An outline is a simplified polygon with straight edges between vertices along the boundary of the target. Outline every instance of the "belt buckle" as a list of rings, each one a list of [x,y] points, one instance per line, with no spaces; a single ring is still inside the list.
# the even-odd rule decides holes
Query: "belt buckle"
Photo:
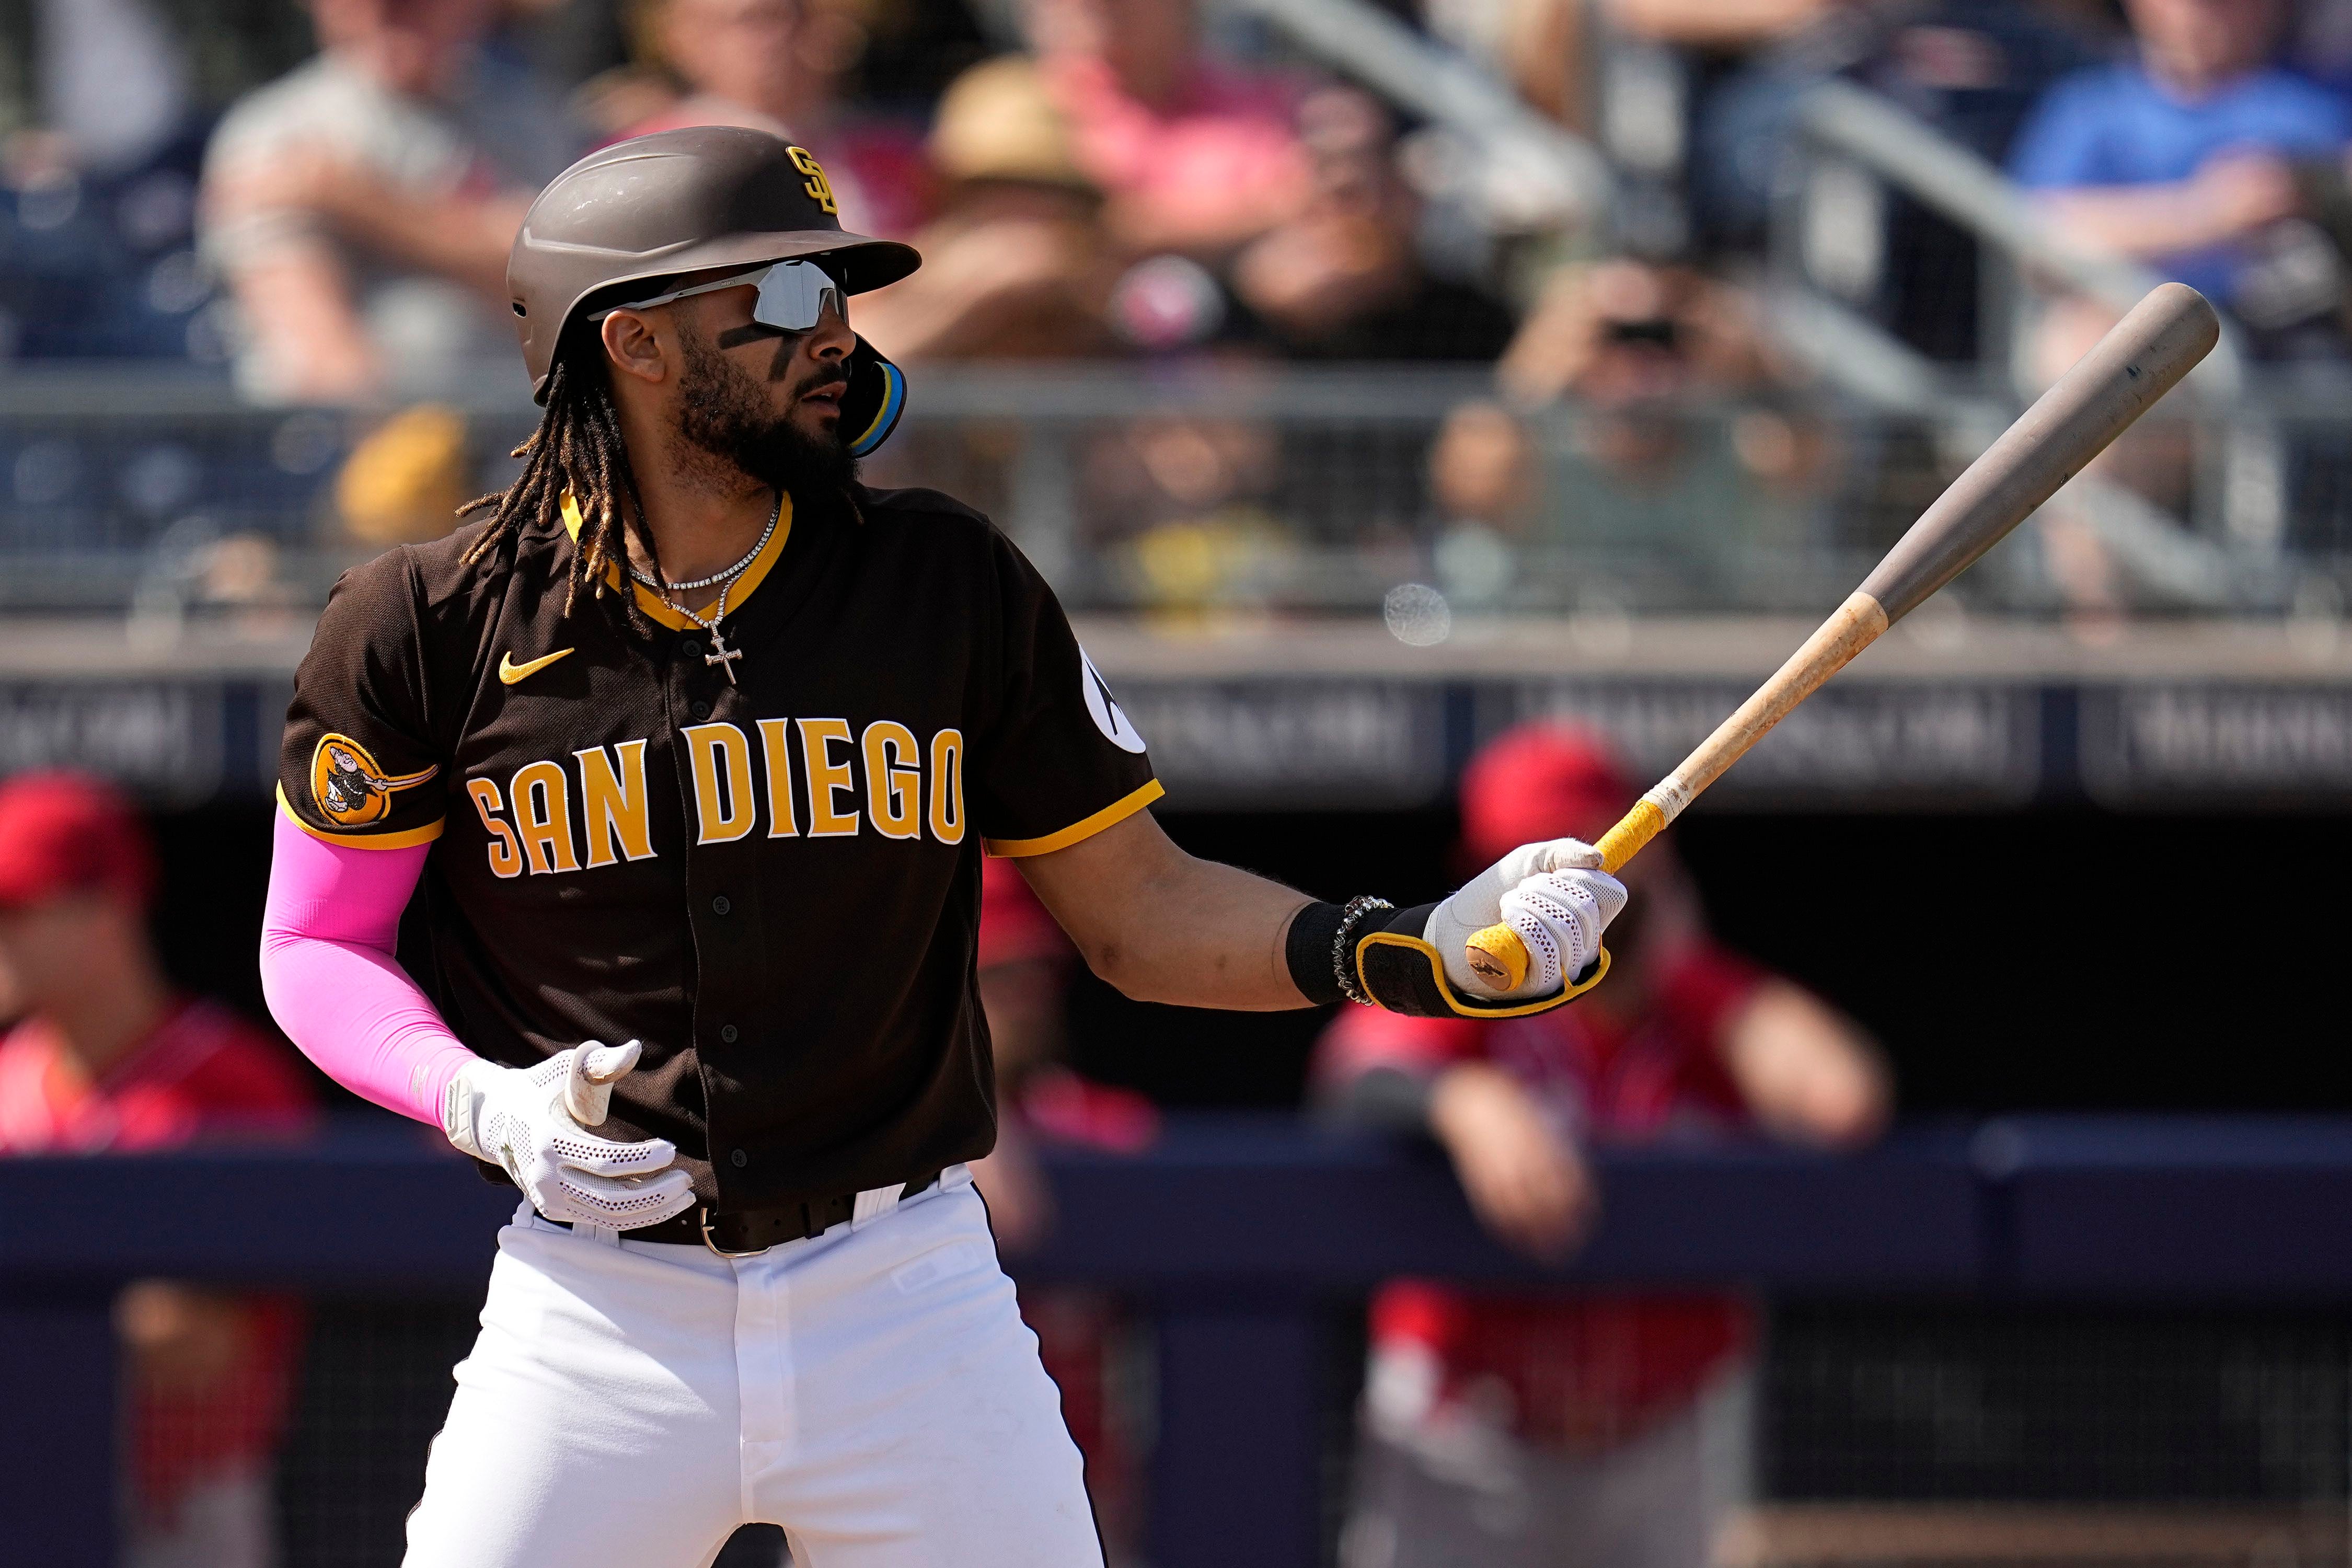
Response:
[[[730,1259],[761,1255],[772,1248],[764,1247],[732,1252],[719,1246],[712,1236],[712,1222],[716,1213],[710,1205],[701,1205],[699,1208],[698,1230],[705,1247],[719,1258]]]

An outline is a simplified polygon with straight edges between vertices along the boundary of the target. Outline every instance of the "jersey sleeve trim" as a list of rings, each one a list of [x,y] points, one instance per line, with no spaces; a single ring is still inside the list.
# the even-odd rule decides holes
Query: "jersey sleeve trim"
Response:
[[[1024,858],[1046,854],[1075,845],[1115,825],[1160,799],[1165,793],[1161,784],[1154,778],[1118,801],[1053,834],[1034,838],[1008,840],[988,839],[983,841],[987,853],[1002,858]]]
[[[299,828],[321,841],[349,847],[374,850],[392,850],[411,847],[436,840],[443,835],[446,818],[437,818],[429,824],[416,828],[390,833],[334,833],[319,828],[302,819],[290,805],[280,784],[277,790],[277,800],[280,812]]]

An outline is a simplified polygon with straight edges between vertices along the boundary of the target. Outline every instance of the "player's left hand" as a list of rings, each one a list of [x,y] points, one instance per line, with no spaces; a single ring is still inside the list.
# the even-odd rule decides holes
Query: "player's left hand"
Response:
[[[689,1174],[674,1167],[676,1146],[663,1138],[625,1142],[596,1136],[586,1130],[601,1124],[608,1112],[613,1085],[633,1069],[643,1049],[639,1041],[615,1047],[592,1042],[562,1052],[525,1070],[478,1059],[465,1064],[451,1081],[444,1104],[444,1129],[453,1145],[476,1157],[500,1165],[546,1219],[624,1231],[660,1222],[686,1211],[695,1202]]]
[[[1602,869],[1600,851],[1580,840],[1563,838],[1520,846],[1433,910],[1423,936],[1442,958],[1448,983],[1464,995],[1506,1001],[1531,1000],[1552,994],[1584,973],[1601,954],[1602,932],[1628,901],[1625,885]],[[1520,938],[1532,962],[1517,984],[1502,984],[1472,968],[1465,955],[1465,942],[1474,933],[1498,923],[1508,925]]]

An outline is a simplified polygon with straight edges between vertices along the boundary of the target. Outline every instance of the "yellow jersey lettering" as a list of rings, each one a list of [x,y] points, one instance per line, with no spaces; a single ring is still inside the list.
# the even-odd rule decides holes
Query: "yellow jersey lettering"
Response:
[[[520,874],[523,866],[519,844],[511,828],[495,814],[504,811],[504,804],[495,782],[478,777],[468,781],[467,787],[490,840],[487,847],[488,864],[494,874],[502,879],[511,879]]]
[[[647,742],[640,738],[612,748],[600,746],[576,751],[583,789],[583,822],[587,832],[588,868],[595,868],[618,863],[614,846],[630,861],[653,858],[647,805],[645,758]]]
[[[763,719],[759,721],[766,777],[770,824],[767,837],[798,837],[798,829],[792,794],[789,731],[790,719]]]
[[[867,725],[862,738],[868,814],[878,832],[890,839],[919,837],[921,830],[921,749],[913,733],[904,725],[886,719]]]
[[[541,760],[526,765],[514,773],[509,791],[517,828],[531,874],[566,873],[578,870],[569,810],[568,776],[557,763]]]
[[[931,742],[929,773],[930,789],[929,820],[932,836],[944,844],[959,844],[965,834],[965,817],[962,790],[962,737],[959,730],[950,728],[938,731]]]
[[[854,803],[848,811],[840,810],[837,795],[856,789],[855,773],[848,762],[835,763],[829,748],[835,743],[855,746],[849,723],[840,718],[797,720],[801,736],[811,816],[809,837],[856,836],[859,829],[859,816]]]
[[[688,746],[698,813],[698,844],[731,842],[748,835],[756,824],[757,806],[752,789],[750,739],[731,723],[715,722],[689,727],[681,731]]]

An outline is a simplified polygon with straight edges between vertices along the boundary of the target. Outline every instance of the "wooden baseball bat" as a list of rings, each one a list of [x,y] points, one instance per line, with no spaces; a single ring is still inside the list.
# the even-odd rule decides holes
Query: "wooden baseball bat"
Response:
[[[2153,290],[1970,465],[1913,525],[1855,591],[1790,658],[1680,764],[1645,795],[1599,842],[1605,869],[1615,873],[1793,709],[1904,616],[1958,574],[2049,498],[2185,376],[2216,345],[2221,325],[2210,302],[2185,284],[2167,283]],[[1529,956],[1515,931],[1500,923],[1470,937],[1465,957],[1475,973],[1500,991],[1515,988],[1528,973]]]

